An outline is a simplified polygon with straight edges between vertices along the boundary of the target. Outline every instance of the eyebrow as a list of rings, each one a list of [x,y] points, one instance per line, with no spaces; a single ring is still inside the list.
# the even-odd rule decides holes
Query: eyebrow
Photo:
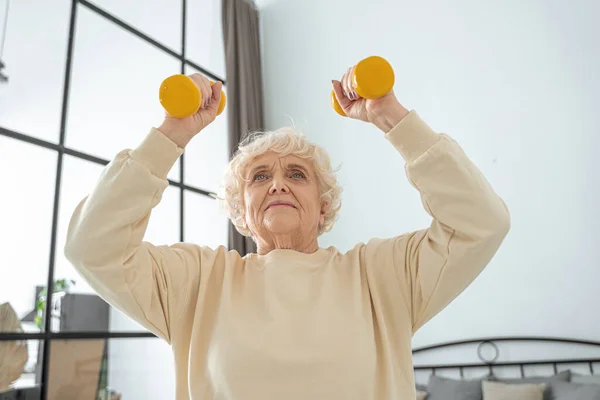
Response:
[[[308,174],[308,170],[303,166],[299,164],[296,164],[292,163],[287,166],[288,169],[299,169],[303,171],[307,174]]]
[[[252,176],[257,172],[261,170],[268,170],[272,169],[272,166],[265,164],[260,165],[255,167],[251,170],[249,175]],[[299,169],[306,173],[308,176],[308,170],[303,166],[299,164],[293,163],[289,164],[285,167],[289,170],[290,169]]]
[[[264,164],[257,166],[250,170],[249,172],[249,176],[253,176],[257,171],[262,170],[266,170],[270,169],[270,166],[265,164]]]

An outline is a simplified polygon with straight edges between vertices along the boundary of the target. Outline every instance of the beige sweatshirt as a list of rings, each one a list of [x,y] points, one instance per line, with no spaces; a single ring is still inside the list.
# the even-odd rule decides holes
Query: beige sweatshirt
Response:
[[[491,260],[509,230],[510,218],[505,204],[459,146],[450,136],[436,133],[413,111],[385,136],[407,163],[405,169],[411,184],[420,191],[425,209],[432,217],[432,224],[425,229],[360,243],[344,254],[332,246],[308,255],[291,250],[275,250],[264,256],[254,254],[243,257],[223,247],[211,248],[186,242],[168,246],[142,241],[153,208],[158,204],[167,185],[167,174],[183,151],[154,127],[136,149],[121,151],[105,168],[94,190],[76,207],[69,226],[65,256],[102,298],[172,345],[176,372],[176,399],[223,400],[379,400],[415,399],[415,388],[411,354],[411,336],[464,290]]]

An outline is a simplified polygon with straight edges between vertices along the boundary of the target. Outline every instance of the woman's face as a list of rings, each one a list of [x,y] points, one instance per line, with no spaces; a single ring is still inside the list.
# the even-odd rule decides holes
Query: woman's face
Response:
[[[273,152],[268,152],[253,160],[248,167],[245,176],[247,180],[244,192],[244,201],[246,216],[246,223],[253,235],[266,241],[277,235],[301,235],[295,240],[317,239],[319,225],[323,223],[324,216],[322,210],[317,179],[312,162],[292,155],[283,155]]]

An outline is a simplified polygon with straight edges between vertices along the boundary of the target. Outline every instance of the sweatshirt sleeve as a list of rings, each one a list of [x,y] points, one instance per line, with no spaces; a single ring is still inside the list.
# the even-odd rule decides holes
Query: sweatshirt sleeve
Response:
[[[152,210],[161,200],[162,194],[168,186],[167,174],[184,150],[153,127],[137,148],[120,152],[104,169],[92,192],[81,201],[73,212],[69,225],[64,252],[66,257],[78,272],[102,298],[158,336],[170,342],[172,333],[171,328],[177,316],[178,304],[189,303],[196,294],[200,276],[199,258],[196,247],[181,243],[173,245],[154,245],[143,240]]]
[[[411,112],[385,136],[399,152],[405,160],[405,170],[410,183],[419,191],[425,210],[433,219],[428,228],[400,236],[389,241],[390,252],[397,277],[412,320],[413,333],[449,304],[480,274],[496,253],[508,232],[510,225],[510,215],[504,201],[497,195],[488,181],[455,141],[447,135],[435,132],[423,121],[415,111]]]

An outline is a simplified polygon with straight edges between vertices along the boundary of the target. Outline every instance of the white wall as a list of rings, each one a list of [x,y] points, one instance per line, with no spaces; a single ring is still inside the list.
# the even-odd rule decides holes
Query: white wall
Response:
[[[600,278],[600,248],[597,244],[599,166],[593,159],[599,146],[600,115],[597,111],[600,89],[600,53],[598,49],[600,3],[590,0],[565,2],[536,0],[495,2],[469,1],[409,1],[259,0],[263,45],[267,128],[273,129],[290,123],[290,116],[314,140],[327,148],[336,164],[344,163],[338,177],[345,188],[341,216],[335,228],[321,239],[321,246],[335,245],[342,250],[375,236],[385,237],[428,226],[430,219],[423,209],[417,192],[407,183],[401,158],[375,127],[336,116],[329,103],[330,79],[339,79],[347,68],[367,55],[382,55],[392,63],[396,72],[396,94],[407,108],[414,109],[434,128],[456,138],[511,208],[512,230],[488,268],[460,297],[418,332],[414,340],[415,346],[457,339],[504,335],[535,335],[600,339],[600,314],[592,309],[597,303]]]

